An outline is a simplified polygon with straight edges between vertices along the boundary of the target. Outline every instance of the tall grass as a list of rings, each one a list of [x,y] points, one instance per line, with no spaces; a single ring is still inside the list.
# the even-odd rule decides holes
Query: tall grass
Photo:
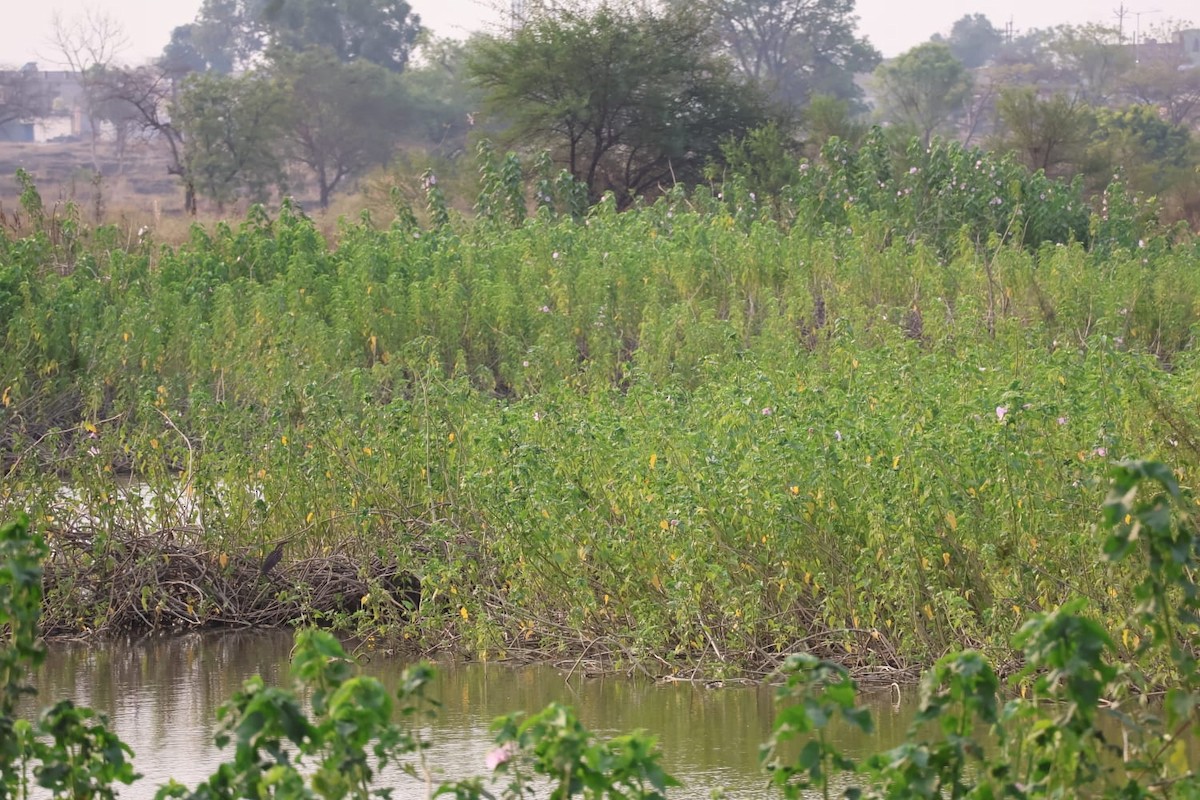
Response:
[[[289,555],[341,552],[396,560],[423,579],[422,609],[388,630],[396,638],[493,657],[530,649],[663,669],[699,663],[712,672],[773,663],[801,645],[872,671],[912,671],[963,643],[1009,658],[1008,635],[1030,614],[1085,594],[1110,624],[1128,616],[1130,576],[1096,559],[1092,520],[1110,460],[1130,455],[1169,459],[1187,484],[1200,461],[1200,434],[1191,418],[1200,386],[1194,343],[1200,300],[1196,244],[1136,227],[1100,236],[1117,221],[1094,216],[1092,241],[1027,242],[1022,237],[939,226],[927,237],[902,234],[920,219],[851,204],[787,221],[728,189],[723,196],[676,193],[622,215],[603,203],[580,220],[545,208],[513,226],[506,217],[420,228],[402,213],[389,229],[345,222],[334,246],[297,209],[262,210],[173,248],[119,241],[109,229],[87,231],[69,270],[61,270],[63,243],[42,233],[0,240],[1,517],[9,506],[27,507],[66,537],[170,529],[217,554],[290,538]],[[66,587],[57,601],[103,628],[103,607]],[[152,501],[130,501],[129,479]],[[811,209],[814,189],[790,208]]]

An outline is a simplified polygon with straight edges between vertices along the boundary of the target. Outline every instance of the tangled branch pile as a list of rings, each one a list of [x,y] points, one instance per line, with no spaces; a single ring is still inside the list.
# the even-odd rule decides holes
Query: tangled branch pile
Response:
[[[51,532],[52,553],[44,572],[46,607],[42,621],[43,635],[76,635],[83,631],[98,633],[139,633],[209,627],[268,627],[289,625],[301,620],[319,621],[359,612],[370,603],[399,619],[418,610],[421,600],[421,583],[414,575],[378,558],[360,560],[346,553],[283,560],[274,569],[264,570],[256,553],[225,553],[186,543],[188,530],[173,529],[101,539],[81,530]]]

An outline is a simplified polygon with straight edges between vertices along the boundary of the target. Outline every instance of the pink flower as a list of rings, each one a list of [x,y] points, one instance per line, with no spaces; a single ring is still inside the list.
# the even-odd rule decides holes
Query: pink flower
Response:
[[[1107,457],[1107,449],[1104,447],[1096,447],[1093,452],[1096,456],[1101,457]]]
[[[770,407],[764,407],[761,412],[763,416],[769,416],[773,413],[773,409]]]
[[[514,742],[510,741],[493,749],[486,754],[485,759],[485,764],[488,770],[493,771],[510,760],[516,754],[516,746]]]
[[[1008,413],[1008,408],[1004,406],[997,406],[995,412],[998,420],[1003,421]]]
[[[1068,418],[1064,416],[1057,417],[1057,424],[1061,426],[1068,424]]]

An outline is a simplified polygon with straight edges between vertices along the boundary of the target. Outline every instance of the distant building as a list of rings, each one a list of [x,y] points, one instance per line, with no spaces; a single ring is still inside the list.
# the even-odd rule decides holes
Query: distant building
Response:
[[[77,138],[90,134],[87,117],[84,111],[84,90],[75,72],[62,70],[39,70],[36,63],[31,62],[18,70],[0,71],[0,121],[0,141],[17,141],[40,142],[66,138]]]
[[[1146,38],[1137,43],[1126,46],[1132,50],[1136,63],[1142,64],[1153,63],[1173,64],[1182,67],[1200,67],[1200,29],[1187,29],[1175,33],[1169,42],[1161,42],[1153,38]]]

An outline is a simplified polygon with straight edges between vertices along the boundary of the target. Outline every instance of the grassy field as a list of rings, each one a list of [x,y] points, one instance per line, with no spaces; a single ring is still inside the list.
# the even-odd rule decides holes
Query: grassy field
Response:
[[[1111,213],[1083,219],[1090,241],[1022,242],[1003,218],[989,240],[939,221],[938,238],[915,236],[904,207],[885,213],[798,192],[784,211],[753,206],[734,186],[721,197],[680,192],[621,215],[602,204],[579,220],[547,210],[516,224],[496,216],[420,227],[402,208],[393,226],[343,222],[333,246],[302,213],[253,210],[244,221],[197,229],[178,247],[131,240],[115,228],[53,227],[0,239],[0,448],[0,515],[26,507],[59,545],[45,624],[62,631],[229,623],[239,601],[219,585],[392,642],[483,657],[570,657],[608,667],[728,673],[771,669],[787,652],[806,648],[883,677],[912,675],[954,646],[978,646],[1003,665],[1013,659],[1009,636],[1031,614],[1081,596],[1131,653],[1144,632],[1123,626],[1134,603],[1129,575],[1101,559],[1096,524],[1112,460],[1159,457],[1189,486],[1200,463],[1197,248],[1192,239]],[[422,581],[415,611],[382,579],[390,567]],[[260,577],[257,563],[277,541],[288,540],[279,572]],[[318,565],[337,561],[344,583],[319,585]],[[186,573],[170,573],[155,542],[168,542]],[[1026,201],[1020,214],[1055,213]]]

